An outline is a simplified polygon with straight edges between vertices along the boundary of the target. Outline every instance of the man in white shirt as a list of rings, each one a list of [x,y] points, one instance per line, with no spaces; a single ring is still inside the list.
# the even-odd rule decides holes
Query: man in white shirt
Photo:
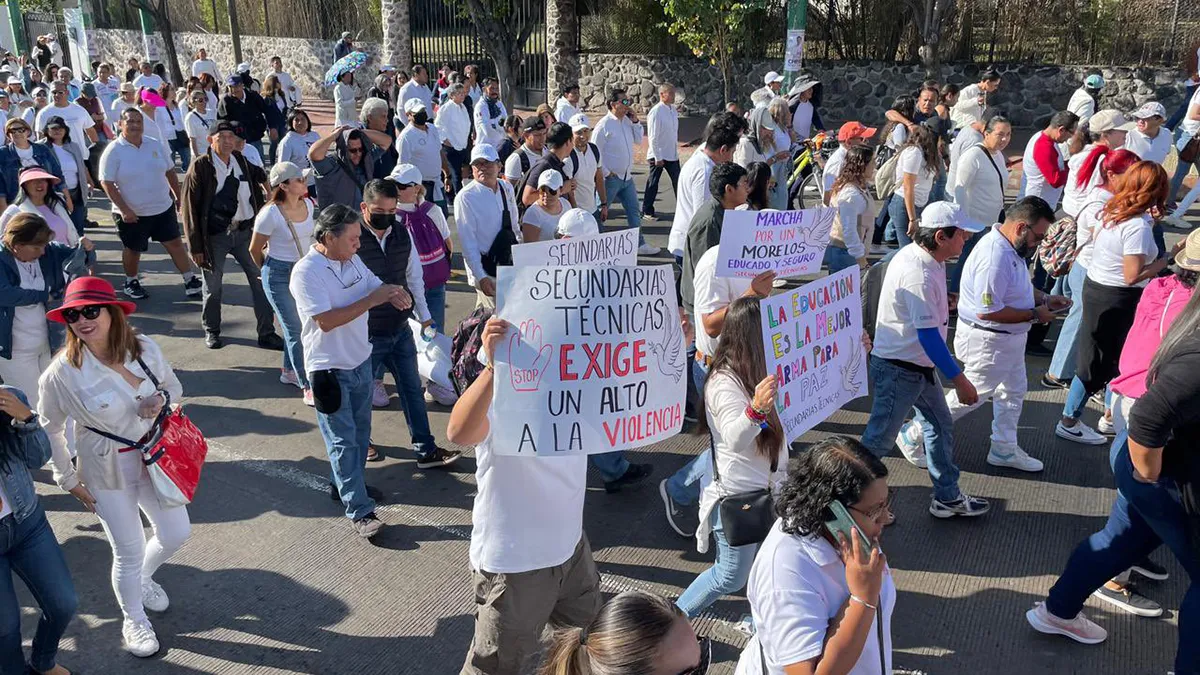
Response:
[[[298,106],[302,103],[302,94],[291,75],[283,70],[282,61],[281,57],[277,56],[273,56],[270,60],[272,72],[276,77],[283,89],[287,102],[288,108],[294,108]]]
[[[847,148],[864,144],[877,133],[877,128],[868,127],[856,121],[851,121],[843,124],[838,131],[838,137],[839,146],[825,162],[822,175],[822,192],[824,204],[829,205],[829,195],[845,160]]]
[[[447,99],[438,109],[435,120],[435,124],[441,137],[450,173],[451,190],[455,193],[461,188],[463,167],[469,164],[470,153],[469,149],[472,126],[470,110],[466,106],[464,102],[467,95],[467,89],[463,83],[457,82],[449,86]]]
[[[546,155],[545,142],[548,130],[541,118],[535,115],[530,115],[523,120],[522,127],[523,143],[506,160],[504,166],[504,177],[515,186],[534,164]]]
[[[962,88],[957,102],[951,110],[951,119],[955,128],[960,129],[966,127],[974,120],[981,119],[987,107],[987,95],[997,90],[1001,83],[1001,76],[996,70],[988,69],[981,74],[979,82]]]
[[[356,256],[362,234],[361,216],[358,209],[335,203],[322,211],[314,226],[312,248],[294,265],[288,285],[301,321],[301,336],[306,370],[312,387],[318,423],[332,468],[331,495],[341,500],[358,536],[371,539],[384,525],[375,515],[375,502],[363,478],[371,429],[371,397],[373,386],[371,347],[368,336],[368,311],[386,302],[403,311],[412,306],[412,298],[402,287],[384,284]]]
[[[599,149],[591,141],[591,127],[586,114],[580,113],[571,118],[570,123],[573,135],[573,144],[574,152],[572,156],[575,166],[573,175],[575,180],[574,196],[577,207],[590,213],[597,221],[602,222],[607,219],[608,213],[607,201],[601,169]],[[596,199],[599,190],[599,200]]]
[[[655,206],[659,182],[664,169],[669,176],[678,200],[678,186],[680,174],[680,165],[678,151],[678,113],[675,107],[676,90],[672,84],[665,83],[659,86],[659,102],[654,105],[647,114],[647,131],[649,138],[649,145],[646,158],[649,165],[649,171],[642,206],[642,218],[656,220]]]
[[[641,210],[632,176],[634,155],[634,147],[643,141],[644,131],[632,107],[632,101],[623,89],[612,89],[608,95],[607,104],[609,111],[594,128],[593,137],[600,152],[608,205],[615,199],[621,200],[629,228],[641,228]],[[661,249],[646,242],[644,234],[639,233],[639,255],[656,255]]]
[[[516,198],[511,183],[500,179],[500,162],[495,147],[481,142],[472,149],[471,166],[474,180],[460,191],[454,202],[455,223],[458,231],[468,282],[477,292],[477,306],[495,307],[496,282],[495,277],[497,265],[511,265],[511,246],[521,241]]]
[[[118,97],[121,81],[114,75],[112,64],[105,62],[99,65],[97,71],[97,75],[93,82],[96,88],[97,96],[100,100],[103,108],[107,113],[114,100]]]
[[[481,91],[483,100],[473,99],[473,116],[475,128],[475,143],[485,143],[497,148],[504,142],[505,138],[504,124],[508,114],[503,104],[499,99],[499,83],[493,78],[486,78],[483,82]]]
[[[764,77],[764,86],[752,92],[751,97],[752,104],[756,107],[765,107],[774,98],[778,96],[785,78],[776,71],[769,71]]]
[[[114,220],[123,246],[122,263],[125,275],[124,292],[129,298],[142,299],[149,297],[138,280],[138,269],[141,255],[148,249],[150,238],[163,244],[184,281],[185,292],[190,298],[201,294],[201,282],[192,271],[187,251],[183,244],[175,207],[179,199],[180,189],[173,161],[160,143],[143,136],[144,118],[140,110],[129,108],[120,113],[120,136],[108,144],[100,159],[99,178],[103,189],[111,201]]]
[[[94,121],[91,116],[82,106],[69,101],[67,84],[61,81],[56,81],[50,85],[52,99],[50,104],[40,110],[37,115],[34,127],[38,134],[44,137],[45,128],[49,119],[57,116],[63,118],[69,128],[72,141],[80,150],[82,156],[85,161],[90,157],[88,146],[98,140]]]
[[[945,261],[959,255],[967,239],[987,226],[968,219],[957,205],[947,202],[934,202],[923,211],[913,242],[900,249],[888,264],[881,289],[873,349],[869,357],[869,378],[875,388],[870,418],[861,441],[878,458],[889,453],[914,405],[924,420],[926,453],[921,457],[911,446],[901,445],[909,461],[921,467],[928,466],[934,489],[929,512],[937,518],[981,515],[991,508],[986,500],[964,494],[958,484],[959,471],[953,461],[953,423],[937,371],[953,382],[956,397],[965,405],[974,405],[979,398],[974,386],[951,356],[944,339],[948,330],[949,300],[946,288]]]
[[[731,161],[741,135],[748,128],[744,118],[734,112],[724,112],[713,115],[707,124],[704,136],[704,143],[682,166],[677,191],[676,207],[669,237],[668,248],[678,264],[682,265],[683,251],[693,215],[710,197],[709,181],[713,168],[718,164]]]
[[[208,54],[206,48],[202,47],[197,50],[196,57],[191,68],[191,75],[198,78],[204,73],[209,73],[215,82],[221,82],[222,78],[217,64],[212,60],[208,58]]]
[[[153,64],[149,61],[141,62],[140,69],[140,74],[135,77],[132,81],[133,85],[138,89],[150,89],[157,92],[163,82],[162,78],[153,71]]]
[[[561,96],[556,103],[555,112],[555,117],[557,121],[569,124],[572,119],[581,112],[578,106],[580,98],[580,88],[578,84],[570,84],[565,87]]]
[[[415,99],[421,101],[424,105],[425,110],[431,114],[434,109],[432,91],[429,86],[429,75],[425,66],[419,64],[413,66],[410,80],[401,87],[398,93],[397,107],[402,111],[406,111],[406,104],[411,100]]]
[[[131,82],[123,82],[118,85],[118,96],[111,104],[107,110],[109,125],[115,128],[118,124],[122,113],[126,108],[138,108],[137,97],[137,90]]]
[[[588,457],[579,454],[545,459],[496,455],[491,438],[494,362],[496,348],[516,326],[493,316],[484,327],[480,358],[489,364],[455,404],[448,427],[448,438],[455,444],[476,446],[476,484],[469,558],[476,603],[474,637],[461,673],[475,675],[518,675],[526,671],[526,660],[539,650],[541,636],[548,622],[567,627],[584,627],[590,624],[601,607],[600,580],[582,524]]]
[[[1086,78],[1083,85],[1074,91],[1068,103],[1067,110],[1077,115],[1080,123],[1086,122],[1097,112],[1097,98],[1106,83],[1103,77],[1098,74],[1092,74]]]
[[[988,122],[1000,113],[997,109],[993,108],[987,111],[982,118],[964,118],[965,124],[959,131],[950,147],[950,158],[947,176],[946,194],[952,200],[957,184],[956,178],[960,156],[967,150],[981,143],[984,138],[984,131]]]
[[[1078,119],[1075,114],[1064,110],[1054,114],[1045,128],[1035,133],[1030,139],[1024,151],[1022,167],[1023,172],[1019,197],[1032,196],[1042,197],[1052,208],[1057,208],[1068,176],[1067,161],[1064,148],[1066,143],[1076,131]]]
[[[1163,166],[1169,154],[1173,143],[1173,136],[1164,126],[1166,119],[1166,109],[1161,103],[1150,101],[1138,108],[1132,115],[1136,122],[1137,129],[1128,132],[1124,148],[1136,153],[1140,159],[1157,163]]]
[[[1050,296],[1035,288],[1031,282],[1028,267],[1055,216],[1052,208],[1041,197],[1021,198],[1007,210],[1005,223],[992,226],[967,257],[961,283],[954,351],[963,363],[963,373],[976,388],[978,399],[968,406],[953,391],[945,397],[951,420],[956,422],[991,398],[993,406],[991,444],[987,462],[995,466],[1036,473],[1043,469],[1043,463],[1027,454],[1018,444],[1017,431],[1027,385],[1025,351],[1027,337],[1033,324],[1048,324],[1054,320],[1055,312],[1068,308],[1072,302],[1063,296]],[[924,419],[919,413],[901,430],[900,436],[911,448],[921,448],[925,439]]]
[[[399,155],[398,163],[415,165],[421,170],[427,198],[437,204],[445,215],[446,209],[446,200],[443,191],[443,175],[449,174],[449,168],[437,128],[431,122],[426,105],[421,99],[413,97],[404,104],[404,110],[409,122],[397,138],[397,148]]]

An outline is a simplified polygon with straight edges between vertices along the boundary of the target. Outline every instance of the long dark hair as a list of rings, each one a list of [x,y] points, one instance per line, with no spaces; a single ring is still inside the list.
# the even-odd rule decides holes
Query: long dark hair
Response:
[[[847,506],[860,502],[863,493],[874,481],[888,475],[887,467],[857,439],[847,436],[833,436],[818,443],[792,461],[775,501],[775,510],[781,521],[781,529],[788,534],[806,536],[823,533],[830,503],[836,500]]]
[[[854,185],[866,194],[867,188],[866,173],[873,164],[875,153],[875,147],[864,145],[859,145],[847,148],[843,165],[830,191],[830,202],[845,185]]]
[[[897,112],[911,121],[915,115],[915,98],[910,95],[901,95],[894,100],[889,110]],[[889,120],[882,129],[879,137],[881,143],[886,143],[895,127],[900,123],[898,122]]]
[[[748,168],[748,179],[750,183],[750,191],[748,197],[748,203],[751,209],[762,210],[769,208],[770,193],[769,186],[772,175],[770,166],[764,162],[753,162]]]
[[[909,135],[901,150],[916,146],[922,154],[926,172],[937,172],[940,165],[940,159],[937,147],[937,138],[929,128],[923,125],[917,125],[909,131]]]
[[[728,306],[719,342],[710,369],[705,389],[712,384],[713,376],[722,371],[736,380],[751,397],[760,381],[768,375],[762,338],[760,300],[755,297],[740,297]],[[759,433],[756,440],[758,453],[769,458],[774,466],[784,445],[784,435],[782,425],[775,410],[771,410],[767,420],[768,428]],[[706,414],[700,414],[696,433],[707,434],[710,430]]]

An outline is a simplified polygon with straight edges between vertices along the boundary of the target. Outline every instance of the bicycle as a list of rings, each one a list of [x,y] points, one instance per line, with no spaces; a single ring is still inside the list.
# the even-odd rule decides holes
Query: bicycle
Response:
[[[822,131],[811,139],[802,141],[794,153],[791,160],[792,171],[788,179],[788,207],[801,209],[818,207],[823,204],[823,167],[825,162],[838,146],[836,138]]]

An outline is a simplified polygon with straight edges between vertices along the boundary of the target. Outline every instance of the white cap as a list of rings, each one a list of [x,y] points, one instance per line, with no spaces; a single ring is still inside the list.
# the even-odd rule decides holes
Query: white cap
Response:
[[[569,124],[573,132],[577,132],[586,129],[590,129],[592,128],[586,114],[582,113],[578,113],[569,119]]]
[[[547,187],[557,192],[563,185],[563,177],[559,171],[555,170],[545,170],[540,174],[537,185],[538,189],[543,187]]]
[[[238,73],[249,73],[251,69],[250,64],[246,62],[238,63],[237,70]]]
[[[302,178],[307,182],[312,173],[312,169],[302,169],[297,165],[291,162],[285,161],[274,163],[269,174],[269,182],[272,187],[276,187],[287,181]]]
[[[406,114],[415,113],[426,109],[424,102],[420,99],[415,97],[407,100],[403,106],[403,110]]]
[[[764,78],[764,82],[767,86],[773,83],[779,83],[784,81],[784,77],[775,71],[769,71]]]
[[[1167,112],[1164,106],[1160,103],[1153,101],[1145,103],[1132,114],[1132,117],[1136,119],[1146,119],[1157,116],[1166,119],[1167,117]]]
[[[22,79],[15,77],[9,77],[7,80],[7,84],[10,85],[16,84],[18,85],[22,84]]]
[[[927,229],[939,229],[953,226],[972,233],[983,231],[988,225],[969,217],[959,205],[950,202],[940,201],[928,205],[919,216],[919,227]]]
[[[394,72],[397,68],[391,64],[384,64],[379,67],[379,73]]]
[[[1094,133],[1100,133],[1113,130],[1130,131],[1136,129],[1136,124],[1127,120],[1122,113],[1114,109],[1105,109],[1094,114],[1088,121],[1089,130]]]
[[[572,208],[563,213],[556,226],[556,233],[561,236],[574,238],[599,235],[599,226],[592,214],[583,209],[577,208]]]
[[[485,143],[480,143],[473,148],[471,154],[471,159],[470,163],[473,164],[479,160],[485,160],[491,162],[500,162],[497,150],[493,145]]]
[[[411,164],[398,164],[386,178],[400,185],[414,185],[423,183],[423,177],[420,170],[415,166]]]

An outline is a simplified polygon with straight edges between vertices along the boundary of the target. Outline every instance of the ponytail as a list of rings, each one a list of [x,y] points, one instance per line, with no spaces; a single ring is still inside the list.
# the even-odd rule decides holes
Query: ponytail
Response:
[[[1089,182],[1103,159],[1111,150],[1107,145],[1097,145],[1091,149],[1081,166],[1079,174],[1076,178],[1076,188],[1085,188]]]
[[[627,591],[616,596],[602,607],[588,626],[563,629],[555,632],[539,675],[614,675],[620,673],[640,673],[653,672],[658,653],[672,627],[679,621],[687,621],[681,610],[673,603],[660,596],[641,591]]]
[[[582,641],[583,628],[571,627],[556,632],[541,669],[538,675],[590,675],[591,671],[587,663],[587,647]]]

